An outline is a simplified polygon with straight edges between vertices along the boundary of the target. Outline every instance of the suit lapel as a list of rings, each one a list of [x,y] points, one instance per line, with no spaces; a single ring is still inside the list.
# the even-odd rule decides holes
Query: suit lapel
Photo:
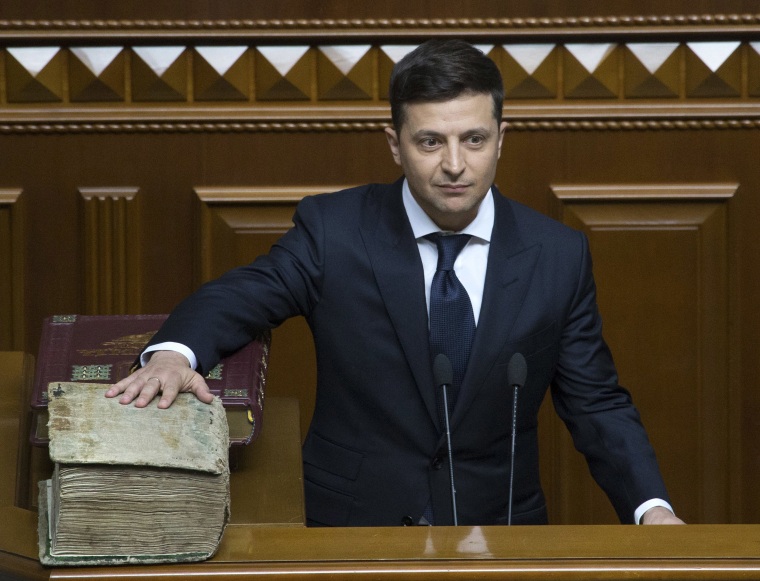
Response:
[[[482,305],[468,367],[452,417],[452,429],[459,423],[493,367],[510,335],[514,322],[523,304],[535,267],[541,246],[525,247],[518,234],[518,227],[510,204],[494,187],[495,219],[489,253]]]
[[[429,345],[427,308],[424,290],[424,275],[416,243],[402,202],[401,187],[403,180],[388,186],[374,186],[360,229],[382,298],[432,422],[440,429],[437,413]],[[481,311],[467,370],[452,417],[452,429],[459,423],[493,367],[510,335],[515,320],[523,304],[540,252],[540,245],[526,248],[519,236],[517,224],[510,203],[494,187],[495,219],[489,254]]]
[[[376,191],[372,192],[360,229],[382,298],[432,422],[438,424],[429,345],[427,309],[424,288],[424,274],[416,242],[403,205],[401,190],[403,179],[389,186],[375,186]]]

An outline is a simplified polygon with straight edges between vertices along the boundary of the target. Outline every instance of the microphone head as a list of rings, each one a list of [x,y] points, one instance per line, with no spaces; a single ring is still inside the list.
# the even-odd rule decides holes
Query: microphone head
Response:
[[[507,374],[509,386],[514,386],[523,387],[527,377],[527,364],[524,356],[520,353],[515,353],[511,358],[508,364]]]
[[[447,385],[451,385],[453,381],[453,370],[452,365],[448,357],[444,353],[439,353],[435,358],[433,364],[433,373],[436,386]]]

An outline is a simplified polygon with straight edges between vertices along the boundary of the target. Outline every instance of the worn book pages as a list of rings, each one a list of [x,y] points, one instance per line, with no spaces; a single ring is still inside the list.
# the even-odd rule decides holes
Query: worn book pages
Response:
[[[215,552],[229,517],[228,431],[225,411],[218,397],[211,405],[203,404],[190,394],[182,394],[168,410],[159,410],[155,402],[143,409],[118,404],[118,399],[105,398],[103,384],[51,383],[49,390],[50,426],[50,455],[55,464],[54,477],[40,485],[40,559],[44,564],[64,565],[174,562],[206,559]]]

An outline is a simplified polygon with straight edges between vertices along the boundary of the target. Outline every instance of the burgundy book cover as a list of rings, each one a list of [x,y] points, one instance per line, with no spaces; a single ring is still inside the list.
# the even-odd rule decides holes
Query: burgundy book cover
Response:
[[[48,383],[57,381],[112,384],[127,376],[143,347],[166,319],[168,315],[60,315],[45,318],[37,361],[31,406],[37,416],[32,427],[32,443],[44,446],[47,442],[46,424]],[[262,425],[263,403],[271,335],[267,333],[221,361],[205,378],[211,391],[220,397],[227,413],[231,445],[245,445],[258,438]]]

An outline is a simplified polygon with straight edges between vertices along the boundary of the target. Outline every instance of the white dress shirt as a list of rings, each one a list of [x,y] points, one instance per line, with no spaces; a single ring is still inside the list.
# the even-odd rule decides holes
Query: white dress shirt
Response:
[[[454,265],[454,271],[470,297],[476,326],[479,319],[486,273],[489,248],[494,221],[494,204],[490,189],[481,204],[474,219],[465,229],[458,233],[471,235],[472,237],[458,255]],[[428,234],[442,231],[418,204],[412,195],[406,179],[402,188],[403,201],[418,247],[424,270],[426,300],[429,313],[430,303],[430,291],[437,264],[438,253],[436,243],[425,238]]]

